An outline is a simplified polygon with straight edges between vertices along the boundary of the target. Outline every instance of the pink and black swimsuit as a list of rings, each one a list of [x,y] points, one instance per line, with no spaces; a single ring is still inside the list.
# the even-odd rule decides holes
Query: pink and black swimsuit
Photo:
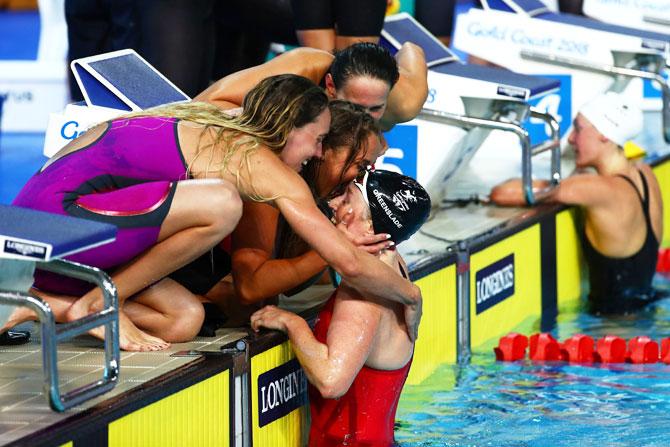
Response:
[[[70,260],[105,269],[109,269],[126,263],[156,243],[161,226],[169,210],[178,182],[188,178],[187,168],[179,144],[177,119],[158,117],[135,117],[115,120],[109,123],[103,134],[92,143],[59,158],[31,178],[13,201],[13,205],[116,224],[119,228],[115,242],[69,257]],[[81,283],[75,284],[38,271],[35,286],[46,290],[70,294],[81,294],[90,288]]]

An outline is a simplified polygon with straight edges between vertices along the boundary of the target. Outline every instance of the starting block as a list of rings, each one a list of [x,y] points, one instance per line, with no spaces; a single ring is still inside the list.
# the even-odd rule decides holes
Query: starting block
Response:
[[[429,95],[422,111],[416,119],[406,124],[397,126],[387,134],[389,150],[377,165],[381,168],[399,171],[416,178],[424,185],[436,204],[440,203],[446,186],[488,140],[502,156],[516,161],[515,169],[521,169],[528,203],[533,203],[536,199],[531,187],[533,156],[551,151],[549,176],[556,185],[560,178],[560,125],[554,116],[533,106],[557,94],[560,84],[557,80],[519,74],[505,69],[465,64],[411,16],[403,13],[386,18],[380,43],[395,54],[405,42],[411,42],[423,48],[427,62]],[[529,128],[535,126],[538,143],[532,145]],[[505,175],[514,175],[508,171]]]
[[[44,155],[51,157],[65,145],[94,125],[121,115],[169,103],[191,100],[188,96],[138,54],[134,50],[126,49],[93,56],[72,61],[71,67],[86,103],[68,104],[62,114],[51,114],[45,137]]]
[[[101,394],[113,388],[117,381],[119,371],[118,302],[115,286],[105,272],[99,269],[67,261],[61,258],[113,241],[116,235],[116,229],[113,225],[12,206],[0,205],[0,325],[4,325],[15,306],[25,306],[36,312],[40,321],[43,365],[45,377],[45,392],[52,410],[62,411]],[[52,311],[47,303],[29,292],[34,280],[34,272],[36,268],[93,283],[102,289],[104,300],[104,310],[68,323],[56,325]],[[98,326],[105,326],[104,350],[105,362],[101,379],[64,394],[60,392],[57,358],[57,344]]]

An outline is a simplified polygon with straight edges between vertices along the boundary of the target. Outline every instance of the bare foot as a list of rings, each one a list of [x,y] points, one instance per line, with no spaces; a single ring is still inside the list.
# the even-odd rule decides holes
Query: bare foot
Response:
[[[119,344],[121,349],[128,351],[158,351],[167,349],[171,344],[157,337],[150,335],[136,327],[123,311],[119,311]],[[103,333],[105,329],[99,328]]]
[[[119,310],[119,345],[122,350],[129,351],[160,351],[168,348],[170,344],[159,338],[150,335],[142,331],[133,324],[123,311]],[[95,305],[89,307],[83,299],[74,303],[67,312],[67,320],[70,321],[81,318],[91,313],[96,312]],[[89,334],[99,339],[104,340],[104,327],[99,327],[91,330]]]
[[[2,333],[9,329],[10,329],[17,325],[27,321],[33,321],[37,319],[37,317],[34,311],[27,307],[16,307],[10,315],[5,323],[0,328],[0,333]]]

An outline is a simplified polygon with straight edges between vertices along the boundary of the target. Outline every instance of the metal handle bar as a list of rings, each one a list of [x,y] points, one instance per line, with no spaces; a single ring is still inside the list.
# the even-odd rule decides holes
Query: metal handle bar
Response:
[[[503,122],[491,119],[473,117],[430,109],[422,109],[418,117],[426,120],[468,128],[479,127],[489,129],[500,130],[514,133],[520,140],[522,151],[522,180],[525,199],[528,204],[534,204],[537,200],[532,188],[532,157],[548,150],[552,151],[551,166],[551,181],[554,186],[560,181],[560,147],[558,122],[551,115],[531,109],[531,116],[544,120],[550,127],[552,135],[550,141],[536,147],[531,147],[530,138],[527,131],[519,124],[512,122]]]
[[[103,293],[104,307],[101,311],[71,322],[57,326],[50,306],[40,298],[29,293],[12,291],[0,291],[0,303],[17,306],[25,306],[35,311],[40,321],[41,329],[42,358],[45,377],[45,392],[48,397],[50,406],[53,410],[61,412],[108,391],[114,387],[118,379],[120,358],[118,332],[118,300],[116,288],[106,273],[99,269],[64,260],[53,260],[49,262],[36,262],[37,268],[93,283],[100,287]],[[105,360],[102,378],[62,394],[59,385],[59,374],[57,360],[57,343],[73,337],[99,326],[104,326],[105,330],[104,344]],[[14,261],[23,263],[28,261]]]

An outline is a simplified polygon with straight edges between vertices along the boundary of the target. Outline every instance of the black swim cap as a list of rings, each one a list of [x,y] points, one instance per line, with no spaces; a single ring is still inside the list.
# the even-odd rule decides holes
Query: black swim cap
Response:
[[[370,208],[373,226],[375,233],[387,233],[391,235],[391,240],[398,244],[407,239],[419,229],[429,216],[431,205],[430,197],[424,188],[413,178],[390,171],[382,170],[373,170],[366,172],[362,182],[357,184]]]

